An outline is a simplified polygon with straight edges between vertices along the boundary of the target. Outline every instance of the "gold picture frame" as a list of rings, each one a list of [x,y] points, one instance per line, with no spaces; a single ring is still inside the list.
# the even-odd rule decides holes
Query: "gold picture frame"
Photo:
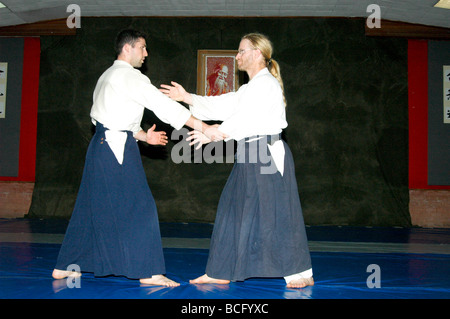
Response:
[[[237,91],[239,87],[239,75],[236,58],[235,58],[238,52],[237,50],[198,50],[197,63],[197,95],[208,96],[220,95],[224,93],[233,92]]]

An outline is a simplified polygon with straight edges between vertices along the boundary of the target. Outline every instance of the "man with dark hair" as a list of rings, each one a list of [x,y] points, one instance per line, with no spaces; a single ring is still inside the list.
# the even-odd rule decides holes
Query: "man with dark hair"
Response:
[[[124,45],[128,43],[132,46],[134,46],[135,42],[139,40],[140,39],[146,39],[146,35],[139,31],[131,29],[126,29],[121,31],[120,31],[116,38],[115,43],[115,48],[116,56],[118,57],[121,53]]]
[[[54,279],[60,279],[70,276],[80,276],[82,272],[92,272],[96,276],[118,275],[133,279],[139,279],[142,284],[159,285],[172,287],[180,285],[164,276],[165,266],[156,206],[146,178],[136,140],[155,145],[164,145],[168,142],[165,132],[156,132],[154,124],[146,133],[140,126],[145,108],[154,112],[163,122],[168,123],[176,129],[180,129],[185,125],[203,132],[216,142],[227,137],[216,129],[193,117],[185,107],[167,97],[151,84],[149,78],[136,69],[142,66],[147,55],[146,41],[142,33],[132,30],[124,30],[118,34],[116,41],[117,57],[113,65],[102,74],[97,83],[93,97],[93,104],[90,115],[96,130],[88,148],[82,180],[74,210],[53,273]],[[70,269],[80,269],[80,272],[74,272]]]

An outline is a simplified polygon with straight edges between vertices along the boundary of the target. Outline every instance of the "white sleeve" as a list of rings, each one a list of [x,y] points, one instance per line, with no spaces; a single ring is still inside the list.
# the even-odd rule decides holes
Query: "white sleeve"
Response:
[[[281,88],[278,83],[271,80],[267,76],[262,76],[254,79],[249,83],[245,91],[239,98],[235,112],[219,126],[219,130],[225,133],[231,138],[238,140],[244,137],[256,135],[267,135],[279,133],[287,124],[285,120],[285,111]]]
[[[135,100],[146,108],[154,112],[157,117],[164,122],[169,124],[176,129],[181,129],[190,117],[191,113],[188,109],[179,103],[172,100],[157,89],[146,76],[142,75],[137,83],[136,87],[132,90],[137,93],[134,98]]]
[[[195,117],[204,120],[214,120],[223,121],[229,118],[235,111],[237,104],[238,96],[236,92],[231,92],[217,96],[202,96],[191,94],[192,98],[192,105],[190,105],[190,110]]]

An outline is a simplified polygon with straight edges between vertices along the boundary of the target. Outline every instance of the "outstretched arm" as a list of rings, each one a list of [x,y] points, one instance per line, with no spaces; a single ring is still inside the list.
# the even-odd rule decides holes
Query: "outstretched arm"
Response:
[[[228,137],[228,135],[218,130],[218,125],[209,125],[196,118],[192,116],[188,119],[188,120],[185,125],[186,125],[201,133],[203,133],[210,141],[214,141],[215,142],[223,140]]]
[[[192,115],[185,124],[190,127],[199,132],[203,133],[206,138],[205,140],[213,141],[217,142],[223,140],[229,136],[218,130],[217,125],[209,125],[196,118]],[[181,85],[173,81],[171,81],[172,86],[164,84],[161,85],[162,89],[158,89],[164,94],[173,100],[186,103],[191,105],[193,100],[191,94],[187,92]]]

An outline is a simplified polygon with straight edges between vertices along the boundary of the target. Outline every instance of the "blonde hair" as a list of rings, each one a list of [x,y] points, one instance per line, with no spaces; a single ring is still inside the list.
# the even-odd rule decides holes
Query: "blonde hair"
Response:
[[[284,88],[283,81],[281,76],[280,67],[277,61],[272,58],[273,51],[273,47],[271,42],[268,37],[262,34],[258,33],[250,33],[243,36],[241,40],[246,39],[251,42],[251,43],[254,48],[259,49],[263,56],[265,60],[265,65],[268,69],[271,74],[277,79],[281,87],[285,104],[286,106],[286,101],[284,93]]]

